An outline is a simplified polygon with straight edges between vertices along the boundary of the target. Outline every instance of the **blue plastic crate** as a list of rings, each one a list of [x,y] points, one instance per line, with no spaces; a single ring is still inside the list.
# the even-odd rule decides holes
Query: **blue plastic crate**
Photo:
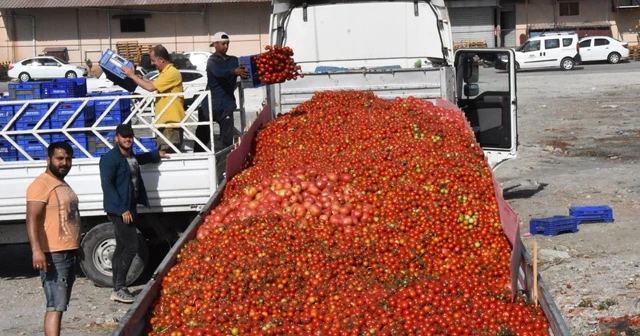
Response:
[[[33,159],[38,160],[45,160],[47,155],[47,145],[45,145],[41,142],[33,135],[17,135],[15,140],[21,148],[23,148]],[[51,142],[51,134],[39,134],[49,145]],[[18,152],[18,160],[23,161],[28,160],[25,156]]]
[[[122,79],[126,77],[124,73],[120,70],[123,65],[133,69],[134,67],[133,63],[109,49],[107,49],[100,59],[99,64],[102,68],[104,70],[108,71],[114,75]]]
[[[258,69],[255,61],[255,57],[259,54],[253,54],[255,55],[242,56],[238,59],[238,63],[245,66],[249,73],[249,77],[246,79],[241,79],[244,87],[253,88],[261,87],[267,84],[262,82],[259,78]]]
[[[62,78],[60,79],[55,79],[49,82],[42,83],[41,88],[42,98],[65,98],[84,97],[87,93],[86,82],[85,78],[78,79],[74,78]]]
[[[569,211],[569,215],[575,218],[579,224],[584,221],[603,221],[607,223],[611,223],[614,221],[612,207],[605,205],[598,206],[576,206],[570,207]]]
[[[154,138],[139,138],[139,140],[144,147],[149,151],[152,151],[157,149],[156,144],[156,139]],[[145,153],[145,151],[136,144],[134,143],[133,147],[133,151],[136,155],[137,154]]]
[[[9,83],[8,88],[10,100],[28,100],[41,99],[42,95],[41,86],[44,82],[28,82],[24,83]]]
[[[569,216],[553,216],[555,217],[539,218],[532,218],[530,221],[530,233],[534,235],[539,233],[541,230],[544,235],[549,236],[554,236],[562,232],[570,231],[574,233],[578,231],[576,218]]]
[[[64,102],[57,105],[51,116],[51,122],[52,128],[62,128],[67,123],[70,118],[82,104],[82,102]],[[71,125],[72,128],[89,126],[95,121],[95,111],[93,107],[87,104],[75,118]]]
[[[74,152],[73,154],[73,158],[87,158],[87,155],[78,148],[65,134],[61,133],[55,133],[51,135],[52,142],[68,142],[72,147]],[[87,133],[83,132],[69,132],[70,136],[75,140],[83,147],[89,151],[89,143]]]
[[[105,154],[111,150],[112,149],[106,146],[102,146],[104,147],[96,147],[95,150],[93,150],[91,154],[95,156],[101,156]]]
[[[29,103],[25,109],[21,113],[17,121],[19,123],[34,123],[40,121],[42,118],[48,111],[51,105],[47,103]],[[14,109],[14,113],[18,113],[22,107],[22,105],[15,105]],[[44,123],[48,125],[48,120]],[[21,130],[20,128],[17,129]]]
[[[0,158],[4,161],[17,161],[18,159],[18,152],[16,148],[11,145],[8,141],[4,140],[0,140]]]
[[[9,122],[13,117],[14,115],[14,105],[0,105],[0,129],[3,129]]]

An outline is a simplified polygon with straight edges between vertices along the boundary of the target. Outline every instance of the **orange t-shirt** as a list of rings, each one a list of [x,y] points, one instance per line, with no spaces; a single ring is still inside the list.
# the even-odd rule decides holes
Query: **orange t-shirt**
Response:
[[[46,173],[43,173],[34,180],[28,187],[26,197],[27,202],[44,202],[46,205],[46,210],[44,222],[44,227],[39,227],[39,242],[42,248],[43,252],[53,252],[77,249],[80,247],[80,218],[78,197],[65,181],[61,181]]]

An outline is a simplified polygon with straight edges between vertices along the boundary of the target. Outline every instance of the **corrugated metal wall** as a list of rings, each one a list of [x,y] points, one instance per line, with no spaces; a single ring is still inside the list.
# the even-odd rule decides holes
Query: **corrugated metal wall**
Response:
[[[449,8],[449,14],[452,27],[452,35],[455,42],[470,41],[468,40],[477,41],[482,40],[486,41],[488,47],[495,47],[494,7],[458,7],[454,8]]]

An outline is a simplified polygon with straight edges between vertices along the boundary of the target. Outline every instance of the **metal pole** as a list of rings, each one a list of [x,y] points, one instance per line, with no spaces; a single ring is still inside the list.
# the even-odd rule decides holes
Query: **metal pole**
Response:
[[[239,94],[239,110],[240,114],[241,128],[240,132],[241,136],[244,135],[246,126],[246,114],[245,105],[244,90],[244,86],[242,81],[241,80],[238,86]]]

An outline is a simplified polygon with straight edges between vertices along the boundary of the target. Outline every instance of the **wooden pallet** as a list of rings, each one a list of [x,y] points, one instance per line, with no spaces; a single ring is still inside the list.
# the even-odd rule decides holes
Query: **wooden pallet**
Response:
[[[454,51],[463,48],[487,48],[487,42],[484,40],[470,40],[466,41],[454,42]]]
[[[123,57],[135,63],[139,63],[140,57],[140,47],[138,41],[124,41],[116,43],[116,52]]]
[[[629,46],[630,52],[629,58],[638,61],[640,61],[640,45],[636,45],[634,46]]]

